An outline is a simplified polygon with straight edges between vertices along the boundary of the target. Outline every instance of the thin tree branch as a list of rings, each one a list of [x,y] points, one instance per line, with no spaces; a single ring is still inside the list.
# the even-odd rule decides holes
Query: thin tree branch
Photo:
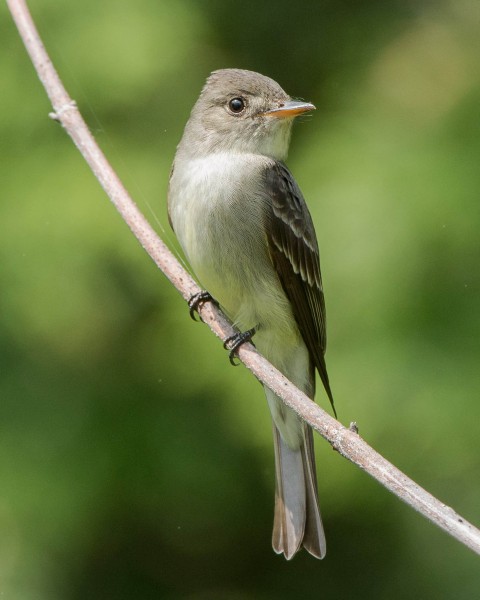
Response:
[[[343,456],[364,470],[402,500],[465,545],[480,555],[480,531],[448,507],[419,486],[374,450],[353,430],[346,428],[315,404],[291,383],[248,343],[238,349],[238,356],[251,372],[278,395],[282,400],[323,437]],[[48,56],[36,29],[24,0],[7,0],[8,6],[39,77],[52,103],[54,111],[50,116],[61,123],[82,154],[111,200],[145,250],[186,300],[199,291],[199,287],[171,253],[146,220],[130,197],[94,140],[76,106],[66,91]],[[219,309],[213,304],[208,302],[198,308],[201,318],[219,338],[224,339],[234,333],[232,326]]]

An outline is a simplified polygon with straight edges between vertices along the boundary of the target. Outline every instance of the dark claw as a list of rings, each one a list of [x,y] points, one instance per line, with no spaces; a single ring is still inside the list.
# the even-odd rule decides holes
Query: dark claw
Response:
[[[208,291],[203,290],[197,293],[190,297],[188,301],[189,311],[190,317],[195,321],[197,321],[195,314],[197,311],[200,304],[209,301],[214,302],[212,303],[217,304],[217,303]]]
[[[253,328],[244,332],[240,332],[228,337],[224,342],[223,346],[226,350],[230,350],[229,355],[229,359],[232,366],[238,366],[239,363],[235,363],[235,354],[237,350],[240,346],[246,342],[250,342],[256,330]]]

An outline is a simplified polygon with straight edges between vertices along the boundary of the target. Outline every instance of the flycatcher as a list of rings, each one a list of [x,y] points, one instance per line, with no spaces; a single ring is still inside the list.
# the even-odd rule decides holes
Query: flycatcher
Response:
[[[315,391],[315,368],[318,372],[333,407],[333,402],[324,357],[326,346],[325,307],[319,261],[319,252],[313,223],[301,191],[285,164],[294,117],[315,109],[312,104],[291,99],[276,82],[255,72],[235,69],[213,71],[208,79],[192,111],[176,154],[170,178],[168,202],[170,222],[191,266],[201,283],[219,303],[241,331],[252,330],[256,347],[277,368],[313,400]],[[275,551],[290,560],[302,546],[315,557],[323,558],[326,551],[325,537],[319,509],[312,430],[272,392],[264,388],[273,420],[276,478],[275,509],[272,543]]]

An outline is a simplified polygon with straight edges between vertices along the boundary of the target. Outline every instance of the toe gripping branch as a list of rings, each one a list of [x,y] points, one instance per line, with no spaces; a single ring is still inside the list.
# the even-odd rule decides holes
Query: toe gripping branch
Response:
[[[240,332],[226,338],[223,345],[226,350],[229,350],[229,357],[230,363],[234,366],[238,366],[239,363],[235,363],[235,354],[238,348],[243,344],[247,342],[250,342],[257,328],[253,328],[244,332]],[[213,298],[209,292],[203,290],[191,296],[187,302],[188,304],[190,317],[195,321],[197,321],[195,313],[198,313],[198,306],[206,302],[211,302],[218,306],[218,302]]]
[[[230,363],[234,366],[238,366],[239,363],[235,362],[235,354],[238,348],[243,344],[250,341],[255,333],[256,329],[252,328],[244,332],[240,332],[226,338],[223,345],[225,349],[230,351],[229,356]]]
[[[211,296],[209,292],[203,290],[191,296],[188,301],[189,313],[191,318],[195,321],[197,321],[195,315],[198,311],[199,305],[209,301],[213,303],[218,306],[217,301]]]

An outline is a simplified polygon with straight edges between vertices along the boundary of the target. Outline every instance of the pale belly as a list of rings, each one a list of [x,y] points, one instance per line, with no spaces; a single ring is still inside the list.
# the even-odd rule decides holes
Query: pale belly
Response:
[[[256,327],[254,342],[260,352],[301,389],[311,393],[312,385],[309,375],[309,355],[294,319],[290,303],[284,292],[270,257],[265,229],[268,201],[257,182],[259,174],[239,163],[249,158],[218,157],[214,160],[200,159],[189,162],[188,168],[176,168],[171,179],[169,197],[169,213],[176,235],[199,282],[220,304],[241,331]],[[290,447],[297,447],[303,438],[302,427],[294,413],[289,410],[273,395],[267,391],[267,397],[274,421]]]
[[[265,213],[267,209],[267,200],[256,183],[263,165],[256,160],[258,172],[248,166],[248,158],[216,157],[213,162],[210,158],[189,162],[189,168],[175,171],[171,182],[170,195],[175,194],[177,199],[169,211],[175,232],[196,276],[200,282],[220,303],[229,316],[242,330],[260,325],[265,328],[274,322],[282,328],[282,323],[291,325],[291,309],[270,259],[265,231]]]

